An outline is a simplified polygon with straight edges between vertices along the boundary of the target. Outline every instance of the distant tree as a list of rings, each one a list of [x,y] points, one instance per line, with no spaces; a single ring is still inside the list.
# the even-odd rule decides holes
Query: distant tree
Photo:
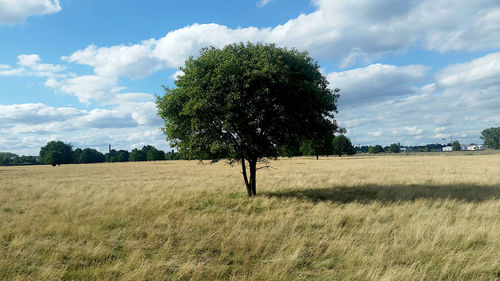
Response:
[[[229,158],[231,163],[240,162],[248,196],[256,196],[256,175],[258,162],[276,158],[283,147],[299,148],[301,141],[335,134],[339,129],[333,115],[337,110],[338,89],[333,91],[328,87],[328,80],[321,74],[319,65],[306,53],[281,48],[271,45],[246,43],[229,45],[221,49],[212,47],[202,49],[199,57],[188,59],[182,69],[184,75],[178,77],[175,82],[176,88],[172,89],[165,88],[165,95],[157,99],[158,115],[165,120],[165,132],[169,142],[189,159],[211,159],[215,161],[224,158]],[[247,162],[249,167],[249,177],[247,171]]]
[[[165,154],[165,160],[177,160],[181,159],[181,157],[180,153],[176,152],[173,149],[172,151]]]
[[[4,166],[8,165],[12,165],[15,158],[20,157],[16,154],[8,152],[0,152],[0,165]]]
[[[54,166],[56,165],[72,163],[73,157],[72,144],[67,144],[61,141],[51,141],[41,148],[40,153],[40,161],[45,164],[50,164]]]
[[[73,151],[72,163],[78,164],[83,162],[81,162],[82,153],[82,149],[80,148],[78,148]]]
[[[390,145],[388,151],[394,153],[400,153],[400,148],[398,144],[394,143]]]
[[[134,148],[130,154],[129,161],[147,161],[146,155],[143,151],[136,148],[135,149]]]
[[[380,153],[384,151],[382,146],[380,145],[376,145],[374,146],[370,146],[368,152],[368,153],[373,154]]]
[[[460,151],[461,149],[461,145],[458,141],[454,141],[452,144],[452,151]]]
[[[23,156],[18,156],[14,158],[13,159],[11,163],[13,164],[11,165],[32,165],[41,164],[37,161],[37,157],[35,156],[29,156],[21,155]]]
[[[483,141],[485,146],[492,149],[500,149],[500,127],[491,127],[491,128],[483,130],[481,133],[481,137],[480,137]]]
[[[355,150],[357,154],[359,152],[364,153],[368,153],[369,147],[370,146],[359,146],[361,147],[356,147]]]
[[[307,156],[311,156],[315,155],[315,151],[314,149],[312,140],[303,140],[301,144],[299,149],[302,155]]]
[[[118,153],[115,149],[111,149],[108,153],[105,154],[105,161],[108,162],[118,162]]]
[[[345,155],[351,155],[355,153],[355,150],[349,138],[348,138],[344,135],[341,135],[334,137],[332,141],[333,154],[340,156]]]
[[[152,147],[148,149],[146,155],[146,159],[147,161],[151,161],[164,160],[165,158],[165,154],[163,151],[159,150],[154,147]],[[145,152],[144,149],[143,152]]]
[[[11,161],[10,157],[6,156],[0,155],[0,165],[4,166],[9,165]]]
[[[100,152],[95,149],[89,148],[85,148],[84,150],[83,148],[80,158],[80,162],[78,163],[98,163],[103,162],[106,160],[104,155]]]
[[[129,157],[130,155],[128,151],[126,150],[119,150],[117,153],[117,162],[127,162],[129,161]]]

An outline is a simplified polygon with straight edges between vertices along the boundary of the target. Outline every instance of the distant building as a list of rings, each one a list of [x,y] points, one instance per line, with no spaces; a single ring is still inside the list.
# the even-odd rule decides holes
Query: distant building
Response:
[[[451,152],[452,150],[452,146],[445,146],[447,147],[443,147],[442,150],[444,152]]]
[[[413,148],[412,150],[412,147],[400,147],[400,152],[412,152]]]
[[[483,145],[473,144],[469,144],[468,146],[467,144],[466,150],[471,151],[479,150],[483,150],[484,148],[484,146]]]

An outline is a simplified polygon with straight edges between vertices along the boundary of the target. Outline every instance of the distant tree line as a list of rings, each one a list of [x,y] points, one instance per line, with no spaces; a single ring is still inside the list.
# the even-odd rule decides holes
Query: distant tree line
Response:
[[[33,165],[40,164],[37,159],[39,158],[35,156],[23,156],[25,155],[20,156],[16,154],[8,152],[0,152],[0,166],[21,165]]]
[[[173,150],[167,153],[150,145],[143,146],[142,149],[134,149],[130,152],[126,150],[112,150],[104,154],[93,148],[79,148],[73,149],[72,145],[61,141],[51,141],[41,148],[39,156],[18,156],[17,154],[6,152],[0,152],[0,166],[21,165],[26,165],[49,164],[53,165],[93,163],[110,162],[149,161],[168,160],[177,160],[181,159],[181,155]]]
[[[430,144],[419,146],[402,146],[398,143],[394,143],[384,147],[380,145],[366,146],[355,147],[355,153],[365,153],[374,154],[386,152],[389,153],[399,153],[403,151],[422,152],[430,152],[441,151],[445,145],[439,144]],[[448,145],[451,146],[451,144]]]

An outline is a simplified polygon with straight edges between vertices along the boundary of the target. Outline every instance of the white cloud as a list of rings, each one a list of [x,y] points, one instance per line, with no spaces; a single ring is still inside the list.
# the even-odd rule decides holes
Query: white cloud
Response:
[[[171,31],[162,38],[145,40],[137,44],[102,47],[91,45],[64,58],[68,61],[93,66],[97,75],[137,78],[146,76],[159,69],[180,67],[189,56],[197,55],[200,48],[211,45],[217,47],[238,42],[255,42],[276,43],[281,46],[292,47],[309,51],[313,57],[335,59],[344,67],[360,63],[365,65],[382,56],[404,52],[411,47],[422,48],[444,52],[452,50],[485,50],[500,47],[500,32],[497,32],[500,24],[500,8],[497,0],[465,1],[434,0],[414,1],[385,0],[373,2],[368,0],[354,1],[341,1],[317,0],[313,2],[317,10],[309,14],[303,14],[283,24],[274,27],[264,28],[249,27],[232,29],[218,24],[195,24]]]
[[[372,137],[378,137],[382,136],[383,133],[382,130],[375,130],[377,131],[368,132],[368,135]]]
[[[170,76],[172,80],[177,80],[179,76],[180,77],[184,75],[184,72],[180,70],[178,70]]]
[[[126,46],[124,45],[114,46],[107,48],[98,48],[93,44],[84,49],[78,51],[67,57],[63,57],[63,60],[89,65],[93,67],[97,75],[104,76],[122,76],[132,78],[141,78],[150,75],[155,71],[165,67],[165,63],[153,55],[153,48],[156,40],[152,39],[137,44]]]
[[[446,67],[435,75],[436,82],[422,86],[416,89],[409,95],[381,102],[361,103],[354,107],[341,107],[337,116],[339,123],[345,126],[353,139],[357,143],[371,144],[378,143],[387,144],[398,141],[405,145],[413,145],[429,143],[443,143],[443,138],[460,138],[463,143],[473,142],[480,143],[480,131],[486,128],[500,126],[500,94],[500,82],[499,78],[500,72],[496,66],[498,53],[493,53],[464,63]],[[395,132],[390,136],[382,134],[375,138],[376,133],[381,130]]]
[[[273,0],[260,0],[257,2],[257,6],[260,7],[266,6],[268,4]]]
[[[116,77],[106,77],[94,75],[86,75],[63,79],[49,78],[45,83],[46,86],[60,91],[64,93],[76,96],[81,103],[88,104],[92,101],[96,101],[101,103],[105,103],[113,100],[114,94],[118,93],[121,89],[118,85]]]
[[[0,24],[15,24],[22,23],[27,17],[34,16],[38,16],[56,13],[60,11],[61,9],[59,2],[59,0],[0,0]]]
[[[17,57],[18,59],[17,63],[19,67],[17,68],[13,68],[8,65],[0,65],[0,76],[35,76],[46,77],[53,76],[57,73],[65,69],[65,67],[59,65],[47,64],[42,64],[39,55],[35,54],[22,54]]]
[[[417,85],[423,81],[427,74],[427,68],[419,65],[414,65],[399,67],[392,65],[374,64],[366,67],[340,72],[334,72],[327,75],[329,81],[332,88],[337,88],[341,89],[340,96],[340,106],[350,106],[375,102],[380,102],[392,98],[413,94],[418,89]]]
[[[24,54],[18,56],[18,65],[25,67],[31,68],[33,70],[39,73],[39,75],[46,76],[51,74],[57,72],[64,70],[64,67],[59,65],[48,64],[44,64],[40,63],[41,60],[38,54],[30,54],[28,55]]]
[[[492,53],[465,63],[451,65],[439,72],[436,76],[436,80],[439,86],[444,88],[457,87],[477,88],[500,84],[500,52]]]
[[[415,126],[411,127],[404,127],[404,130],[410,135],[418,135],[422,134],[424,130]]]
[[[80,110],[68,107],[61,107],[57,108],[38,103],[30,103],[26,104],[0,105],[0,120],[3,125],[6,126],[17,124],[39,124],[48,122],[63,121],[68,118],[72,118],[80,116],[84,113]]]
[[[156,115],[156,110],[154,102],[127,102],[108,109],[101,109],[83,110],[70,107],[53,107],[42,104],[26,104],[0,105],[0,121],[3,125],[0,129],[0,147],[7,151],[22,154],[37,155],[41,146],[52,140],[61,140],[72,143],[77,147],[93,147],[105,150],[108,144],[130,150],[135,147],[150,144],[166,150],[168,146],[159,128],[163,122]]]

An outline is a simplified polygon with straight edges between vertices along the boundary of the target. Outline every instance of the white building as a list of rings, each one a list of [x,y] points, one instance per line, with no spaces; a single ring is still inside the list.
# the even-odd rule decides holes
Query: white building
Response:
[[[451,152],[452,150],[452,146],[445,146],[447,147],[443,147],[442,150],[444,152],[449,152],[447,151]]]
[[[483,145],[473,144],[469,144],[466,149],[469,151],[482,150],[484,149],[484,146]]]

